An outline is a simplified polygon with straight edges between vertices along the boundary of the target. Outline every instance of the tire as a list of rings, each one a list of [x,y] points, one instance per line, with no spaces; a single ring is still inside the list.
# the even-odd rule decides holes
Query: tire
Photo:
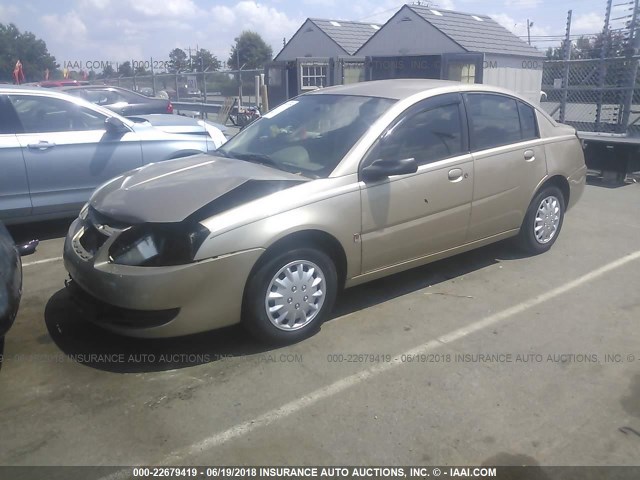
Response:
[[[565,204],[564,197],[561,191],[558,187],[551,185],[542,189],[534,198],[531,202],[528,208],[517,238],[517,243],[521,249],[530,254],[535,255],[543,253],[549,250],[558,238],[562,227],[565,209]],[[541,215],[537,215],[539,211]]]
[[[337,293],[337,277],[336,268],[331,258],[322,251],[312,248],[301,248],[286,252],[281,252],[258,266],[248,281],[245,291],[243,306],[243,324],[248,331],[259,340],[268,343],[285,344],[294,343],[306,338],[318,331],[321,325],[331,312]]]

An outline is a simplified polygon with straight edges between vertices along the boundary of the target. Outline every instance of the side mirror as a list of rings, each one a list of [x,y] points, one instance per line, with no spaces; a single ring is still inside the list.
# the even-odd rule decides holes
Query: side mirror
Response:
[[[395,175],[401,175],[415,173],[418,169],[418,165],[414,158],[406,158],[408,159],[392,160],[388,160],[378,159],[368,166],[362,169],[362,180],[366,181],[377,181]]]
[[[29,242],[24,244],[16,245],[17,250],[21,257],[24,256],[30,255],[34,253],[35,253],[36,249],[39,244],[39,240],[32,240]]]
[[[125,124],[121,120],[116,117],[108,117],[105,121],[105,127],[108,134],[115,135],[122,135],[130,131]]]

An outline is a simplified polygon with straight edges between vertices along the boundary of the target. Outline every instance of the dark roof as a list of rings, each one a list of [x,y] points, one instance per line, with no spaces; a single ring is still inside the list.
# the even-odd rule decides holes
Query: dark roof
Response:
[[[373,23],[356,22],[350,21],[319,19],[311,18],[308,20],[313,23],[350,55],[354,54],[371,36],[377,32],[381,25]]]
[[[473,14],[427,7],[420,5],[404,5],[414,12],[468,51],[472,52],[527,56],[543,56],[544,54],[535,48],[529,45],[487,15]]]

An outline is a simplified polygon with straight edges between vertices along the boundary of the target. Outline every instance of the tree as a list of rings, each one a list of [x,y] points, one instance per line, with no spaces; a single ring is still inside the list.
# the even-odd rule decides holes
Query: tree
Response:
[[[221,62],[207,49],[199,49],[193,57],[193,69],[200,72],[205,71],[215,71],[220,70],[221,66]]]
[[[118,68],[118,74],[121,76],[125,77],[129,77],[133,76],[133,70],[131,66],[131,62],[127,61],[125,61],[125,62],[119,65]]]
[[[571,59],[600,59],[605,39],[607,44],[605,54],[605,58],[625,56],[629,51],[625,36],[619,31],[612,32],[608,31],[607,38],[603,32],[592,38],[582,36],[571,43]],[[546,54],[547,59],[554,60],[562,60],[564,57],[564,48],[561,46],[556,48],[548,47]]]
[[[111,64],[109,62],[104,68],[101,75],[99,76],[102,78],[109,78],[113,76],[115,72]]]
[[[50,73],[50,78],[53,78],[59,66],[56,62],[54,57],[50,55],[47,49],[46,44],[43,40],[36,38],[34,34],[30,32],[21,32],[13,23],[6,25],[0,23],[0,81],[4,81],[8,82],[12,81],[12,74],[17,61],[20,60],[22,64],[26,82],[43,80],[47,68]]]
[[[136,66],[135,71],[135,75],[140,76],[149,75],[149,73],[142,62],[141,62]]]
[[[250,31],[243,31],[239,37],[235,38],[235,43],[232,47],[230,56],[226,64],[232,69],[244,68],[249,69],[258,69],[263,67],[267,62],[271,61],[273,55],[272,48],[264,42],[262,38],[258,33]]]
[[[182,49],[176,48],[170,52],[169,57],[169,71],[172,73],[176,73],[187,70],[188,65],[188,56]]]

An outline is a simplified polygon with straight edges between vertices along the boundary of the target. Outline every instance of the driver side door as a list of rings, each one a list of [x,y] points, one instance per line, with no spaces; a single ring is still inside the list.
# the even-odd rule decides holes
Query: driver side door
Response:
[[[89,198],[95,188],[113,177],[142,165],[142,151],[138,135],[131,131],[115,135],[108,133],[105,126],[107,115],[65,99],[30,93],[9,95],[9,100],[20,122],[19,129],[16,135],[23,154],[28,180],[33,216],[78,211]]]
[[[447,94],[430,98],[411,107],[397,119],[372,148],[362,162],[361,169],[379,159],[392,160],[414,158],[418,164],[418,172],[405,175],[395,175],[376,182],[361,182],[362,224],[362,273],[367,273],[440,252],[464,244],[470,216],[473,191],[473,159],[469,152],[466,117],[462,97],[458,94]]]

